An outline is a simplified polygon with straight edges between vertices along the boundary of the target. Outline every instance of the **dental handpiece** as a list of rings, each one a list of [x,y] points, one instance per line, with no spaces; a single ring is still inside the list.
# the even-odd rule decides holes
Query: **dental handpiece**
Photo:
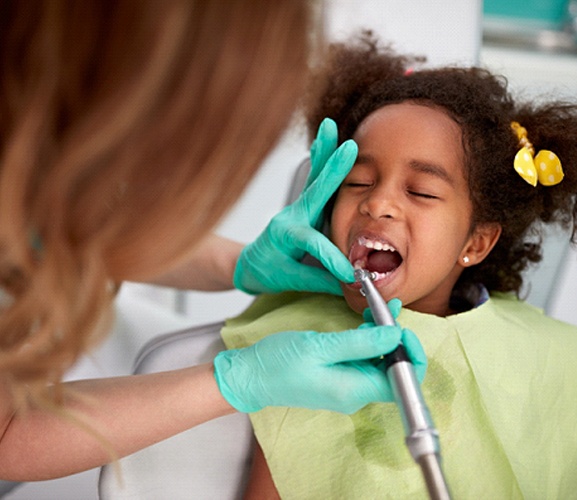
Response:
[[[406,444],[414,460],[421,468],[430,498],[434,500],[445,500],[450,499],[450,493],[441,466],[439,437],[421,391],[420,385],[416,377],[415,371],[403,345],[401,344],[392,352],[383,356],[385,363],[387,375],[391,383],[396,403],[400,412],[405,432]],[[396,322],[385,301],[381,296],[372,282],[373,278],[370,272],[364,269],[356,269],[355,278],[361,285],[361,292],[366,298],[376,324],[381,325],[395,326]]]

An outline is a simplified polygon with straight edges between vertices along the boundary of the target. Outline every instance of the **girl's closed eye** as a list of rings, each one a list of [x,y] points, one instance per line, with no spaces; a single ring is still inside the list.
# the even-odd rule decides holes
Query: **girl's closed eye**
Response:
[[[366,164],[363,155],[359,155],[357,162],[344,180],[341,186],[349,188],[366,188],[374,185],[375,179],[375,175],[373,169]]]
[[[435,178],[432,179],[427,177],[426,179],[419,178],[414,180],[407,180],[405,186],[405,190],[408,196],[422,200],[437,200],[444,199],[448,196],[447,187],[443,182],[439,181]]]
[[[362,187],[369,187],[374,184],[374,180],[372,177],[365,175],[350,175],[343,181],[342,186],[351,188]]]
[[[368,187],[372,185],[372,182],[368,180],[349,180],[351,181],[346,181],[342,184],[345,186],[354,188],[357,187]]]
[[[440,199],[440,197],[436,195],[426,192],[418,190],[412,190],[410,189],[407,191],[409,195],[421,198],[428,199]]]

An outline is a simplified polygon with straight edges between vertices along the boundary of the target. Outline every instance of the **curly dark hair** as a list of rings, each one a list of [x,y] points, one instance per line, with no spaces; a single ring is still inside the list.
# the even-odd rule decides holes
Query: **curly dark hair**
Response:
[[[507,80],[479,67],[457,67],[423,68],[424,58],[396,54],[390,46],[381,46],[371,32],[364,32],[355,41],[331,45],[323,63],[313,74],[311,89],[305,104],[307,125],[312,138],[323,118],[329,117],[337,122],[341,142],[352,137],[361,122],[374,111],[386,105],[410,100],[444,109],[462,127],[465,158],[465,172],[473,207],[472,230],[480,223],[499,223],[502,227],[502,233],[497,244],[484,261],[475,266],[465,268],[456,286],[457,291],[472,283],[483,283],[489,291],[519,292],[523,283],[522,273],[530,263],[540,262],[542,255],[542,232],[545,224],[556,223],[571,231],[571,241],[576,243],[577,143],[577,103],[551,102],[539,105],[531,102],[516,103],[507,88]],[[513,159],[521,146],[511,127],[511,121],[517,121],[528,130],[528,137],[537,151],[544,149],[554,151],[562,161],[565,177],[561,183],[552,187],[530,186],[513,170]]]

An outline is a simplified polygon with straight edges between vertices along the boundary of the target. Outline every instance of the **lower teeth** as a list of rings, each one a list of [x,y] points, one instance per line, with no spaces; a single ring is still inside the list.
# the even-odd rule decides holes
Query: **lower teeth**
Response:
[[[374,281],[376,280],[385,278],[390,275],[393,271],[382,273],[374,271],[370,271],[371,275],[371,279]],[[366,269],[364,265],[365,264],[362,260],[358,260],[353,263],[354,270],[355,269]]]

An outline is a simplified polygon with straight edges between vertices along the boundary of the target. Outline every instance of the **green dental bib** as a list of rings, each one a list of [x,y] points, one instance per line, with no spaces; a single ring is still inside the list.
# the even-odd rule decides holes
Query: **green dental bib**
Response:
[[[498,294],[477,309],[444,318],[403,309],[397,321],[418,335],[428,356],[429,366],[422,390],[440,435],[443,466],[453,497],[457,499],[565,499],[577,497],[577,327],[548,318],[539,310],[508,295]],[[371,404],[353,415],[288,408],[267,408],[250,416],[258,440],[263,450],[279,493],[283,499],[333,499],[428,498],[420,469],[414,462],[404,444],[404,433],[397,407],[392,403]],[[241,316],[228,321],[221,334],[229,349],[247,346],[272,333],[293,330],[338,331],[356,327],[362,322],[361,316],[350,310],[343,298],[318,294],[287,293],[260,297]]]

